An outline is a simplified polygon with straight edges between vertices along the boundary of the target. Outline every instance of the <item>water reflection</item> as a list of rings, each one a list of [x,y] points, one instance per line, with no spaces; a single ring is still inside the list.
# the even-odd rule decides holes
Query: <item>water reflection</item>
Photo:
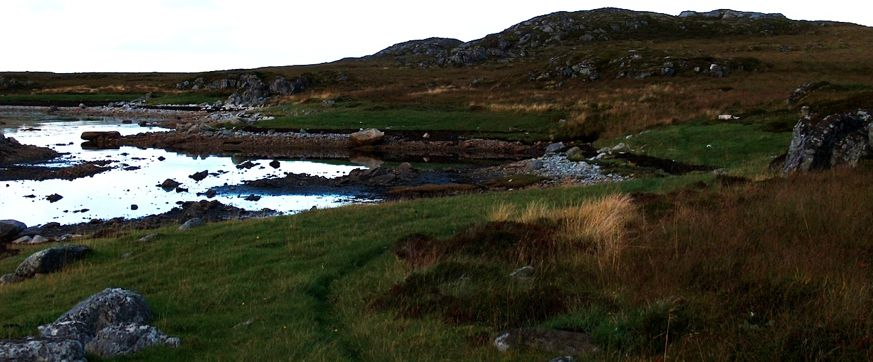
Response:
[[[340,177],[361,166],[352,164],[336,164],[307,161],[283,160],[270,166],[271,160],[243,159],[221,156],[188,156],[157,149],[139,149],[131,147],[109,150],[82,150],[80,136],[83,131],[116,131],[126,135],[162,129],[121,123],[119,119],[110,118],[97,120],[59,121],[48,118],[40,121],[15,128],[5,128],[2,132],[22,143],[47,147],[68,154],[46,165],[59,167],[85,161],[111,160],[112,170],[89,177],[74,180],[18,181],[0,182],[0,219],[13,218],[31,225],[49,222],[72,223],[117,217],[133,218],[166,212],[175,207],[177,201],[198,201],[206,198],[195,194],[216,186],[233,185],[270,176],[282,176],[287,172],[302,173],[327,177]],[[296,195],[292,194],[261,194],[262,198],[256,202],[243,199],[250,194],[220,193],[212,199],[252,211],[268,208],[283,212],[307,210],[314,206],[320,208],[333,207],[358,201],[353,194]],[[188,192],[165,191],[156,185],[169,178],[181,182]],[[204,170],[210,172],[206,178],[198,182],[188,176]],[[51,204],[45,197],[52,194],[59,194],[64,198]],[[257,165],[248,169],[240,169],[235,166],[246,161],[250,161]]]

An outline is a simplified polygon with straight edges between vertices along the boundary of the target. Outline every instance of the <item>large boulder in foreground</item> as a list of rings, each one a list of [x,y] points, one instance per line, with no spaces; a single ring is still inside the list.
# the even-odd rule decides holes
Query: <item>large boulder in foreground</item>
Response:
[[[351,143],[355,146],[363,146],[376,144],[381,142],[384,139],[385,133],[377,129],[371,128],[352,133],[350,136]]]
[[[47,361],[85,361],[85,351],[104,358],[112,358],[133,353],[148,347],[160,345],[172,347],[176,347],[181,343],[178,338],[165,335],[154,327],[146,324],[152,320],[152,314],[143,296],[128,290],[117,288],[108,288],[84,300],[50,324],[39,327],[40,337],[31,337],[24,340],[12,341],[0,341],[0,360]]]
[[[15,220],[0,220],[0,243],[9,242],[14,240],[18,237],[20,233],[27,229],[27,225],[19,221]]]
[[[807,111],[794,128],[792,138],[783,168],[784,173],[799,171],[821,170],[841,165],[855,166],[860,159],[873,155],[873,148],[870,143],[873,138],[873,118],[867,110],[859,110],[852,113],[833,114],[823,117],[819,117],[812,115]]]

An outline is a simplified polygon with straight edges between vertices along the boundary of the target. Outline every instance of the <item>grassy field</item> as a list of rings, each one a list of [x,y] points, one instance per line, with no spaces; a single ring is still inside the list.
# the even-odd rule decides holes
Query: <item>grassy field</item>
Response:
[[[556,47],[515,63],[420,69],[383,61],[346,60],[319,65],[255,69],[264,79],[310,75],[317,81],[303,93],[272,100],[261,112],[276,118],[256,126],[279,129],[353,129],[371,127],[394,131],[445,132],[528,141],[570,139],[609,148],[622,143],[636,153],[725,170],[732,178],[703,172],[591,186],[532,189],[319,210],[287,217],[212,224],[186,233],[164,228],[153,242],[140,244],[141,231],[113,240],[86,241],[96,252],[63,272],[0,288],[0,339],[33,335],[38,325],[50,322],[80,300],[107,287],[126,287],[145,294],[157,315],[156,326],[183,339],[180,349],[149,349],[130,358],[149,360],[548,360],[558,353],[519,348],[500,355],[490,343],[501,330],[518,327],[541,327],[587,333],[603,351],[584,360],[873,360],[873,271],[869,264],[873,257],[873,165],[776,178],[766,168],[773,158],[785,152],[801,106],[809,105],[813,112],[842,112],[873,105],[872,31],[852,25],[834,25],[796,35],[736,36],[702,39],[615,40],[588,47]],[[33,93],[0,95],[0,103],[55,102],[83,103],[128,100],[153,92],[150,104],[214,102],[226,94],[177,92],[175,83],[203,76],[208,81],[249,72],[239,70],[196,74],[11,74],[36,83]],[[630,50],[659,62],[668,57],[743,60],[760,66],[718,77],[688,72],[672,77],[537,80],[537,75],[563,56],[592,57],[615,69]],[[786,100],[801,83],[830,82],[796,103]],[[37,247],[21,247],[21,254],[0,259],[0,272],[9,272]],[[527,264],[535,268],[533,280],[519,281],[508,275]],[[738,115],[738,120],[715,121],[720,114]]]
[[[395,106],[365,102],[344,101],[327,107],[321,104],[288,104],[269,108],[265,113],[277,117],[273,120],[258,122],[257,127],[295,130],[302,129],[339,129],[346,130],[367,127],[398,131],[453,131],[483,137],[534,140],[548,139],[555,134],[561,114],[554,112],[532,113],[523,113],[507,111],[497,112],[485,110],[474,110],[443,106]]]
[[[179,349],[152,349],[136,355],[136,359],[161,360],[221,359],[362,360],[546,360],[554,354],[530,349],[500,354],[489,343],[504,327],[541,326],[588,332],[603,350],[595,359],[652,358],[664,355],[677,359],[768,359],[787,356],[803,359],[869,359],[873,326],[868,306],[873,299],[868,287],[873,278],[868,265],[873,246],[867,236],[873,234],[869,165],[859,170],[842,170],[749,184],[725,185],[707,175],[629,181],[612,185],[528,190],[340,208],[272,219],[214,224],[187,233],[164,229],[152,243],[137,243],[140,232],[119,239],[88,242],[97,252],[66,271],[0,289],[0,339],[34,334],[37,325],[51,321],[81,299],[106,287],[128,287],[146,295],[157,315],[156,325],[184,341]],[[560,208],[581,205],[609,194],[633,195],[633,207],[619,210],[628,220],[607,249],[596,235],[582,233],[570,239],[548,233],[563,242],[524,247],[528,233],[487,222],[510,219],[522,222],[523,230],[537,230],[564,215]],[[439,254],[419,260],[394,256],[398,241],[411,234],[425,234]],[[506,274],[523,265],[534,265],[537,271],[533,284],[516,285]],[[32,248],[25,248],[21,255],[0,260],[0,271],[10,271]],[[503,216],[507,208],[517,210],[516,216]]]
[[[143,94],[98,93],[94,94],[89,93],[87,94],[18,94],[0,95],[0,105],[22,105],[45,106],[55,105],[56,106],[76,106],[83,104],[90,106],[104,105],[112,102],[127,101],[131,101],[142,97]]]
[[[656,128],[626,137],[595,142],[598,147],[613,147],[623,142],[632,152],[697,165],[702,165],[725,169],[741,175],[759,175],[773,159],[785,153],[791,137],[791,133],[782,131],[775,132],[763,130],[759,123],[745,124],[732,121],[733,123],[697,122]]]

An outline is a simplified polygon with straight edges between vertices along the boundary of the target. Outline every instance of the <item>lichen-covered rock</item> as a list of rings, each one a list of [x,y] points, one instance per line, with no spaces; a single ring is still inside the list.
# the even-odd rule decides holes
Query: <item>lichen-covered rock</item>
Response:
[[[179,338],[168,336],[152,326],[135,323],[128,323],[126,324],[117,324],[111,325],[98,331],[95,337],[88,342],[85,347],[86,351],[100,356],[104,358],[110,358],[134,353],[148,347],[155,346],[179,347],[180,342]]]
[[[783,169],[785,173],[800,171],[821,170],[840,165],[854,166],[861,159],[871,154],[870,132],[873,127],[873,118],[868,111],[859,110],[853,113],[834,114],[819,118],[811,114],[805,114],[795,126]]]
[[[78,340],[64,339],[39,339],[30,338],[20,341],[0,341],[0,361],[51,361],[82,362],[86,361],[83,345]]]
[[[81,327],[93,334],[106,327],[115,324],[137,323],[145,324],[151,321],[152,314],[143,296],[131,291],[119,288],[108,288],[82,301],[55,321],[51,325],[39,327],[41,332],[45,337],[50,337],[52,328],[72,323],[81,323]]]
[[[168,336],[146,323],[152,319],[152,314],[143,296],[128,290],[117,288],[108,288],[82,301],[51,324],[39,326],[40,337],[31,338],[21,341],[0,341],[0,361],[85,361],[85,351],[106,358],[110,358],[130,354],[151,346],[159,345],[177,347],[180,343],[179,338]]]
[[[40,251],[33,254],[24,260],[16,269],[15,274],[20,277],[25,278],[31,277],[37,274],[46,274],[58,271],[67,265],[73,262],[81,259],[91,251],[89,247],[81,245],[65,245],[51,248]]]

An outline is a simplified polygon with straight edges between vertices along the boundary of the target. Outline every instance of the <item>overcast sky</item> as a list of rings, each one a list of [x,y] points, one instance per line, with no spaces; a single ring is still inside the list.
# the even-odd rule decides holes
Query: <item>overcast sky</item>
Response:
[[[834,20],[873,25],[873,7],[860,0],[802,1],[706,1],[631,1],[505,0],[501,1],[449,0],[420,2],[408,0],[318,0],[296,1],[239,0],[137,1],[107,0],[0,0],[0,71],[45,71],[68,72],[99,71],[198,71],[328,62],[345,57],[368,55],[397,42],[434,36],[457,38],[466,41],[499,31],[529,18],[551,12],[585,10],[607,6],[674,14],[687,10],[706,11],[721,8],[765,12],[780,12],[793,19]]]

